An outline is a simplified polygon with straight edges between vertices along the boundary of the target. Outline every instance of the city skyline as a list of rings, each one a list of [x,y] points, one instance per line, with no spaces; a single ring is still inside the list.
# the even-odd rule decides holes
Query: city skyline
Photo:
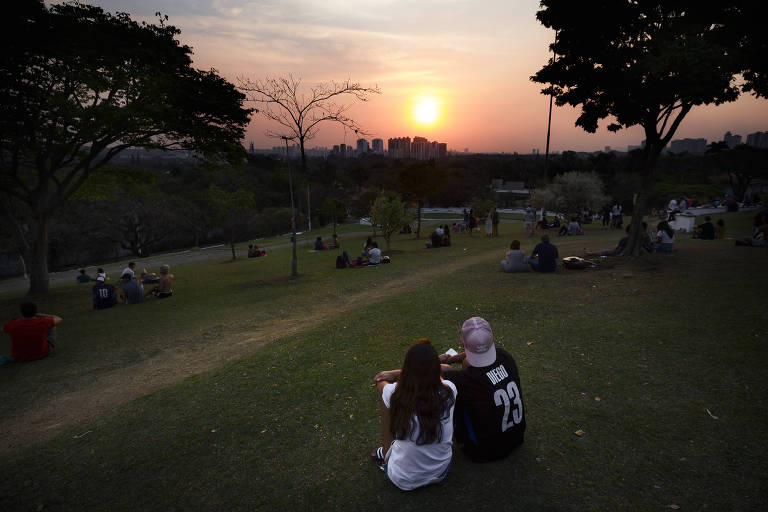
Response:
[[[530,82],[529,77],[547,62],[553,35],[534,18],[540,2],[533,0],[513,2],[489,1],[480,8],[466,0],[406,2],[398,0],[360,0],[352,10],[347,3],[336,0],[321,2],[287,0],[279,2],[235,0],[164,0],[161,12],[181,31],[180,40],[194,49],[194,65],[202,69],[215,68],[230,81],[295,75],[307,85],[350,78],[367,86],[377,85],[383,91],[368,102],[354,104],[349,112],[364,128],[369,138],[389,138],[396,134],[415,134],[434,140],[448,141],[449,149],[493,153],[529,153],[534,149],[545,150],[549,98],[540,94],[541,85]],[[727,130],[740,135],[767,130],[768,101],[742,95],[738,101],[719,106],[694,107],[673,138],[703,138],[720,141]],[[578,111],[567,106],[553,109],[551,151],[596,151],[608,146],[617,150],[639,144],[645,136],[639,127],[610,134],[605,120],[594,135],[573,126]],[[91,0],[109,11],[126,11],[139,20],[154,21],[157,3],[146,0]],[[309,146],[355,145],[358,135],[328,122]],[[243,142],[266,148],[276,144],[263,134],[269,123],[255,115]]]

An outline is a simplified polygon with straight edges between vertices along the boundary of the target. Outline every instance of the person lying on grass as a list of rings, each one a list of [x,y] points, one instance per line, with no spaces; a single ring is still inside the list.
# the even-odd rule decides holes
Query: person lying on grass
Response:
[[[437,353],[427,339],[419,339],[411,346],[406,354],[402,370],[378,373],[373,380],[381,396],[380,406],[382,438],[383,444],[371,455],[371,459],[379,465],[392,483],[402,490],[410,490],[443,480],[450,469],[452,455],[453,413],[457,394],[455,384],[441,379],[441,366]]]
[[[56,327],[62,320],[60,316],[38,313],[37,304],[30,302],[25,302],[20,305],[21,319],[12,320],[3,324],[3,331],[8,333],[11,339],[11,356],[0,356],[0,365],[7,363],[39,360],[47,356],[53,348],[56,340]]]
[[[438,357],[442,363],[443,377],[454,384],[458,392],[454,416],[454,438],[465,454],[474,462],[485,462],[505,458],[518,446],[523,443],[526,426],[522,390],[516,363],[513,357],[503,349],[495,346],[493,334],[489,323],[481,317],[472,317],[465,321],[461,330],[461,341],[464,351],[455,355],[442,354]],[[396,381],[399,376],[399,369],[387,372],[382,372],[376,376],[375,381]],[[454,369],[449,364],[462,363],[462,370]]]
[[[173,296],[173,282],[174,278],[173,274],[169,274],[169,265],[163,264],[160,268],[160,277],[158,285],[147,291],[145,296],[154,296],[158,298],[165,298]]]

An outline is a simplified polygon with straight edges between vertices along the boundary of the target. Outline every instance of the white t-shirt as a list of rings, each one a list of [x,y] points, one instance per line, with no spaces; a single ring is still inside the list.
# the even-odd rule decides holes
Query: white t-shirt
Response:
[[[670,200],[670,201],[668,205],[668,210],[670,211],[674,211],[678,209],[678,204],[676,200],[674,199]]]
[[[663,230],[659,230],[656,237],[660,237],[661,243],[664,244],[673,244],[674,242],[674,233],[672,237],[670,237],[667,233],[667,232]]]
[[[130,274],[132,278],[135,277],[135,272],[129,267],[127,267],[122,271],[121,276],[126,274],[126,273]]]
[[[381,261],[381,252],[379,248],[376,247],[369,250],[369,263],[372,264],[379,264]]]
[[[440,441],[432,444],[418,445],[412,440],[394,440],[387,454],[387,476],[396,486],[403,490],[411,490],[434,482],[445,473],[450,464],[452,454],[453,420],[454,407],[452,406],[445,418],[441,419],[442,436]],[[382,394],[382,399],[386,407],[390,409],[390,399],[398,383],[391,383],[383,387]],[[444,380],[443,384],[451,390],[455,399],[457,395],[457,389],[452,382]],[[419,426],[414,416],[415,428],[411,435],[411,439],[418,439]]]

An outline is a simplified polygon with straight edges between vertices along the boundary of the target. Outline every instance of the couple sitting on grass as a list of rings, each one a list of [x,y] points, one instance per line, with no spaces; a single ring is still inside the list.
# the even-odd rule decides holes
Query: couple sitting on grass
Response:
[[[417,340],[407,351],[402,370],[382,371],[375,376],[374,382],[381,395],[381,424],[383,445],[370,455],[394,484],[402,490],[410,490],[443,480],[451,467],[453,439],[473,462],[484,462],[502,459],[523,442],[525,422],[520,382],[515,360],[503,349],[495,346],[492,330],[487,321],[479,317],[472,317],[463,323],[460,340],[465,351],[454,355],[438,354],[427,339]],[[462,363],[462,369],[453,369],[451,363]]]
[[[548,235],[543,235],[540,243],[535,246],[529,258],[520,248],[520,242],[517,240],[513,240],[507,253],[505,259],[501,261],[502,270],[505,272],[526,272],[530,269],[544,273],[556,271],[557,261],[559,255],[556,246],[550,243]]]

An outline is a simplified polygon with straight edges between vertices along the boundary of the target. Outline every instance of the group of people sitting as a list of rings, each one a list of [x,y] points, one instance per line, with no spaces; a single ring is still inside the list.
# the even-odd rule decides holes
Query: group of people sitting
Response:
[[[445,225],[440,225],[431,233],[429,242],[426,242],[426,247],[428,248],[447,247],[451,245],[451,233],[450,229],[447,224]]]
[[[351,259],[349,254],[345,249],[341,255],[337,256],[336,263],[336,268],[355,268],[371,266],[375,266],[389,261],[388,257],[382,257],[381,251],[378,247],[378,243],[374,241],[369,237],[363,245],[362,253],[354,260]]]
[[[314,245],[314,251],[325,251],[331,249],[337,249],[341,247],[340,239],[336,233],[333,233],[330,243],[327,245],[324,243],[321,236],[317,236]]]
[[[474,462],[480,463],[503,459],[523,443],[526,426],[522,389],[515,359],[496,343],[491,327],[482,317],[471,317],[462,324],[460,340],[464,351],[438,354],[427,338],[418,339],[407,351],[402,369],[379,372],[373,379],[381,398],[380,403],[382,445],[369,456],[395,486],[403,490],[410,490],[441,481],[446,477],[451,465],[453,441]]]
[[[173,296],[173,285],[174,275],[169,273],[170,267],[166,264],[161,265],[160,274],[150,273],[144,268],[141,274],[137,279],[135,269],[135,263],[131,261],[121,274],[121,288],[119,294],[116,287],[112,284],[107,282],[106,274],[100,268],[95,280],[96,284],[92,288],[92,298],[93,308],[98,310],[111,308],[120,302],[129,305],[143,302],[145,297],[167,298]],[[156,284],[150,289],[145,291],[143,284]],[[82,269],[81,275],[86,274]]]
[[[254,244],[249,244],[248,247],[247,257],[249,258],[262,257],[266,256],[266,250],[260,249],[258,245]]]
[[[570,236],[583,235],[584,233],[583,228],[582,230],[580,219],[577,217],[573,217],[570,222],[566,225],[561,226],[558,232],[558,236]]]

